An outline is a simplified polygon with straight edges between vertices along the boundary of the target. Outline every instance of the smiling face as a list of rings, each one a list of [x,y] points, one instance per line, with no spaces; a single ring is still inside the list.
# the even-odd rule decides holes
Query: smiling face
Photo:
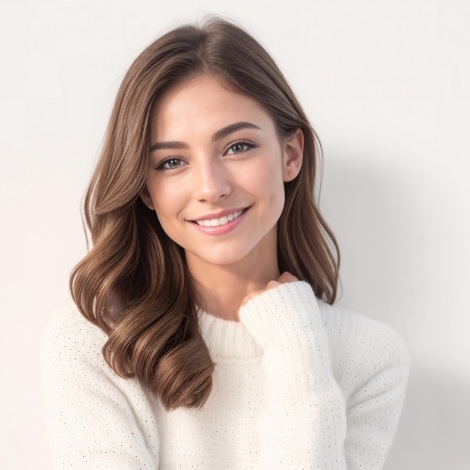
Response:
[[[273,120],[255,100],[229,90],[218,79],[203,75],[172,89],[160,99],[153,112],[150,135],[150,149],[146,188],[141,198],[149,208],[154,209],[162,227],[169,237],[185,250],[187,263],[191,272],[201,272],[210,265],[233,266],[241,263],[259,268],[269,264],[277,270],[277,248],[276,225],[284,206],[284,182],[295,178],[300,170],[304,140],[300,131],[286,141],[279,141]]]

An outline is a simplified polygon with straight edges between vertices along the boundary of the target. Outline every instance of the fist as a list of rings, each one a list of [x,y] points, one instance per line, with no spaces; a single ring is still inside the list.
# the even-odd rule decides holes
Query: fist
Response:
[[[266,287],[262,290],[253,291],[246,295],[242,301],[241,306],[245,304],[252,298],[256,296],[261,294],[266,291],[274,288],[282,284],[299,281],[296,277],[289,273],[285,271],[280,277],[275,280],[269,282]]]

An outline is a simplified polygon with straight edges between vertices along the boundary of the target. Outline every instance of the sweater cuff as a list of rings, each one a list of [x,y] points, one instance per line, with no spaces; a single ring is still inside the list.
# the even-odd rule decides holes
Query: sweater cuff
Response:
[[[306,331],[323,328],[320,311],[317,301],[309,284],[302,281],[282,284],[253,297],[239,309],[239,317],[241,322],[259,345],[265,349],[274,346],[289,350],[295,345],[306,346],[301,344]]]
[[[270,389],[276,388],[278,394],[294,399],[307,391],[330,393],[333,384],[327,336],[322,323],[319,307],[310,285],[304,282],[282,284],[251,299],[239,310],[240,320],[254,339],[264,350],[263,361],[267,385]]]

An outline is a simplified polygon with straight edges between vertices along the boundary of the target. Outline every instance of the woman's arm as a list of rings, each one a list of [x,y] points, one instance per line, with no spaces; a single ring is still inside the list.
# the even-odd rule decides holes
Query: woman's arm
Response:
[[[397,365],[392,363],[379,371],[362,368],[350,372],[354,378],[356,386],[351,397],[345,396],[334,376],[327,334],[323,324],[319,306],[309,285],[303,282],[294,282],[278,286],[250,299],[240,310],[240,320],[264,350],[263,361],[265,376],[266,407],[257,425],[261,451],[257,468],[282,469],[380,469],[393,436],[401,406],[402,394],[392,403],[386,399],[377,401],[379,396],[387,394],[393,389],[403,391],[396,382],[403,379],[396,374]],[[357,342],[355,354],[361,356],[361,345]],[[388,409],[382,414],[382,408],[392,406],[393,410]],[[376,393],[363,392],[372,388]]]
[[[335,347],[336,351],[333,357],[333,370],[340,383],[346,398],[347,408],[347,436],[345,444],[345,452],[349,469],[373,469],[382,468],[395,434],[405,394],[409,370],[409,360],[407,348],[399,335],[388,326],[360,315],[324,304],[321,308],[323,321],[328,334],[330,347]]]
[[[81,317],[76,309],[72,308],[53,319],[43,336],[42,363],[42,385],[53,461],[56,469],[103,469],[107,468],[129,470],[158,469],[158,437],[154,413],[149,397],[135,380],[126,380],[116,375],[105,362],[100,350],[106,339],[104,333]]]

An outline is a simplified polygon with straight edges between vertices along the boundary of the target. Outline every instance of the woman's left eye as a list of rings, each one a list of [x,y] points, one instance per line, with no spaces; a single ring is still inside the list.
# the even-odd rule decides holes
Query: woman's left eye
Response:
[[[255,145],[251,143],[245,142],[237,142],[228,147],[226,154],[232,154],[230,155],[236,154],[240,154],[245,152],[255,147]]]

